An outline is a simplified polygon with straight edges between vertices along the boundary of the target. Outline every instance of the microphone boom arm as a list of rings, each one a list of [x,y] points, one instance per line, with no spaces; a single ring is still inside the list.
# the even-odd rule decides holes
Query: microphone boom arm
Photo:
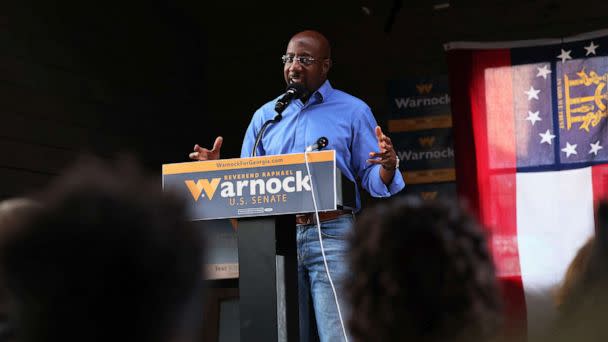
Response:
[[[265,131],[270,124],[278,122],[283,118],[279,112],[274,118],[266,121],[262,126],[257,136],[253,147],[252,154],[251,156],[254,157],[257,155],[257,148],[262,137]]]

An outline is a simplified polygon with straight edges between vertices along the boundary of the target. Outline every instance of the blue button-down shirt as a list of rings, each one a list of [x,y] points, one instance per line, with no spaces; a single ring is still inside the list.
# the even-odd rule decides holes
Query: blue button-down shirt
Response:
[[[328,80],[312,95],[306,104],[299,100],[292,101],[284,111],[282,120],[268,127],[258,146],[257,155],[271,155],[293,153],[303,153],[308,145],[315,144],[319,137],[327,137],[329,142],[326,148],[336,150],[336,165],[348,179],[354,182],[357,175],[361,180],[361,184],[373,197],[388,197],[402,190],[406,186],[398,169],[392,181],[388,186],[383,183],[380,174],[380,165],[366,163],[370,152],[379,150],[377,139],[375,133],[376,121],[369,107],[361,100],[342,91],[332,88]],[[264,105],[256,111],[246,132],[240,157],[250,157],[258,133],[264,123],[276,115],[274,108],[278,97]],[[357,211],[360,207],[360,196],[357,188]]]

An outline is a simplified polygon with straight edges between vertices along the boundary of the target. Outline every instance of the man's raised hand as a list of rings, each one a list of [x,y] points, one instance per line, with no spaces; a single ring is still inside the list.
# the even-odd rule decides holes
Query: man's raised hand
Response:
[[[384,134],[379,126],[376,126],[375,131],[378,142],[379,152],[370,152],[369,155],[371,158],[366,161],[373,164],[380,164],[385,169],[391,171],[395,170],[397,163],[397,156],[390,138]]]
[[[216,160],[220,158],[220,151],[223,140],[222,136],[218,136],[215,141],[211,150],[202,147],[197,144],[194,145],[193,152],[189,153],[189,158],[193,160],[201,161],[210,160]]]

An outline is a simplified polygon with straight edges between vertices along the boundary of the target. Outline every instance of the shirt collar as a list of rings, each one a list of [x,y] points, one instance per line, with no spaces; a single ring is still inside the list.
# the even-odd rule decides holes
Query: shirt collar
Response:
[[[321,103],[325,101],[330,95],[333,90],[333,88],[330,83],[328,79],[313,93],[313,97],[314,95],[320,104]]]

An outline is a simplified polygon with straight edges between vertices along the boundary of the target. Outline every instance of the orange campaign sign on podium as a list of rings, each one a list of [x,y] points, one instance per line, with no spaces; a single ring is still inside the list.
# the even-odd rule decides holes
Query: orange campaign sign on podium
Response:
[[[316,152],[292,154],[167,164],[162,165],[163,189],[175,191],[186,196],[192,219],[197,220],[290,214],[310,212],[315,211],[312,196],[313,190],[319,212],[333,210],[343,205],[342,186],[342,176],[335,163],[335,150]],[[305,165],[308,159],[309,173]]]

